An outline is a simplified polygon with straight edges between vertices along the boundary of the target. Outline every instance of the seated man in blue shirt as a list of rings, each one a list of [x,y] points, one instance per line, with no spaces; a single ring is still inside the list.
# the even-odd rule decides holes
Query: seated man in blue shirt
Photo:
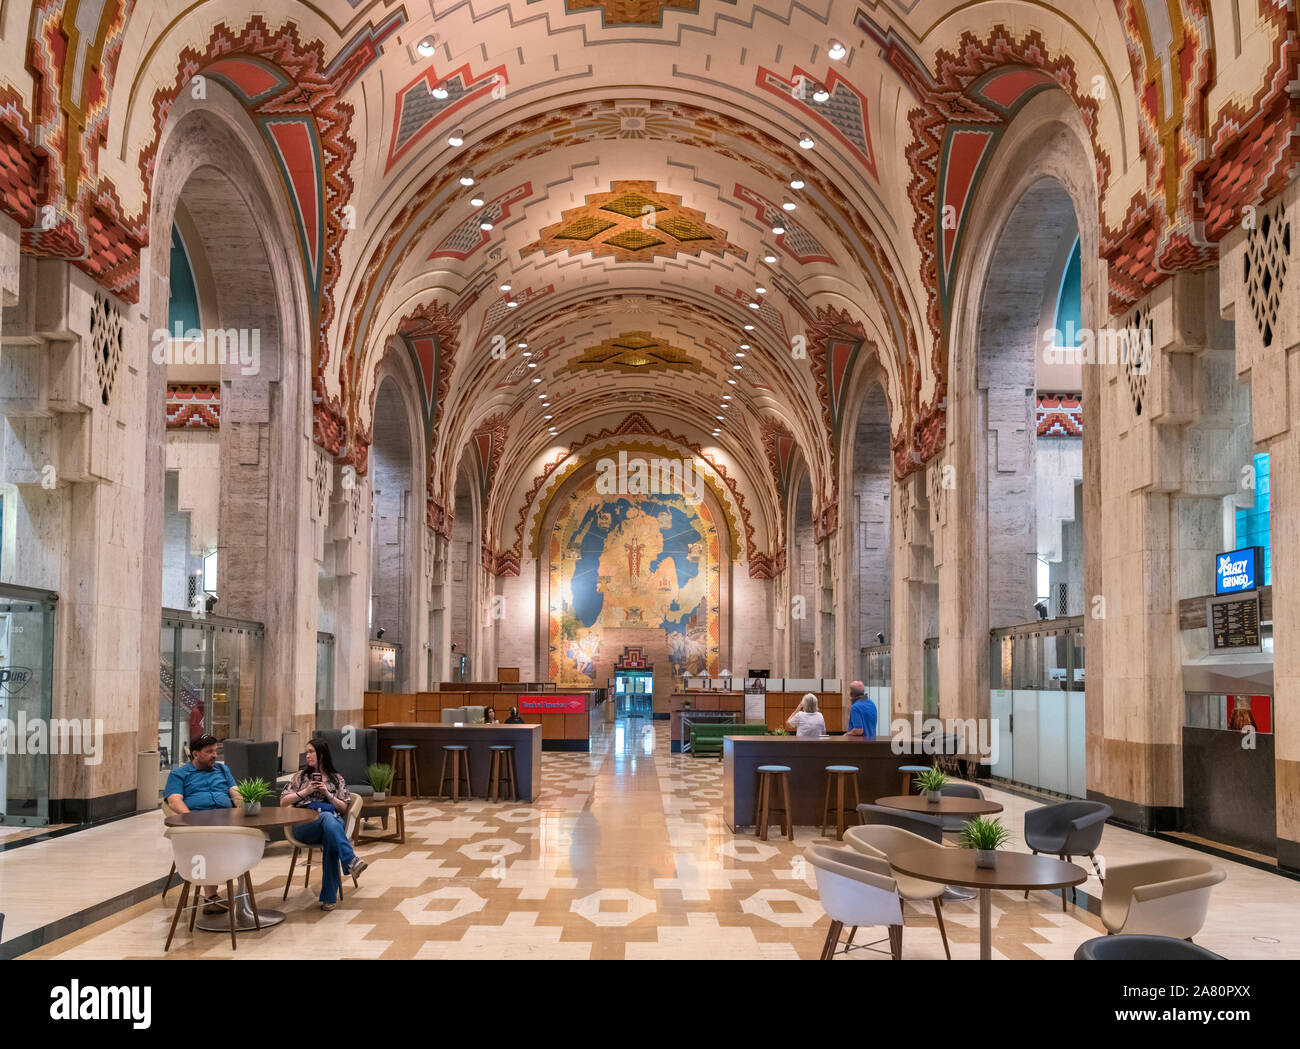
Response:
[[[865,695],[865,685],[860,681],[853,681],[849,687],[851,704],[847,736],[858,736],[873,740],[877,733],[877,709],[875,703]]]
[[[214,736],[204,734],[190,741],[191,762],[171,769],[164,788],[164,798],[169,808],[176,814],[222,808],[231,808],[240,803],[234,778],[226,765],[217,761],[218,742]],[[205,886],[205,913],[219,913],[225,909],[217,900],[217,886]]]

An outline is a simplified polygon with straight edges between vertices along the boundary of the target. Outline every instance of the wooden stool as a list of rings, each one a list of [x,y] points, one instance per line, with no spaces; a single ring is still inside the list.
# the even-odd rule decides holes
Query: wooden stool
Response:
[[[836,790],[836,799],[834,805],[836,813],[837,840],[842,840],[845,826],[844,789],[846,777],[852,785],[854,797],[854,810],[861,824],[863,815],[855,809],[860,802],[857,774],[859,770],[856,766],[840,765],[826,766],[827,777],[823,811],[823,822],[820,833],[825,836],[828,822],[826,816],[831,807],[830,797],[832,781],[834,781]]]
[[[913,774],[918,774],[924,772],[929,771],[930,766],[908,765],[898,767],[902,777],[900,794],[909,796],[912,792],[911,787],[911,781]]]
[[[759,839],[766,840],[771,819],[770,814],[773,809],[782,813],[782,826],[789,840],[794,840],[788,784],[789,767],[781,765],[764,765],[757,768],[758,778],[755,802],[755,821]],[[780,781],[783,797],[783,807],[774,807],[770,805],[771,797],[771,785],[774,778]]]
[[[448,797],[443,791],[443,786],[448,778],[447,769],[447,759],[450,754],[452,761],[451,777],[453,788],[450,797],[453,802],[459,801],[459,785],[462,778],[465,784],[467,798],[472,798],[469,758],[466,745],[443,745],[444,754],[439,789],[439,797]],[[463,778],[461,762],[463,757]]]
[[[508,781],[510,788],[510,800],[518,801],[516,786],[514,751],[513,745],[491,745],[490,749],[490,763],[488,781],[488,795],[492,801],[500,801],[499,790],[503,781]]]
[[[393,776],[390,789],[393,794],[398,796],[402,794],[412,797],[420,797],[418,772],[413,759],[417,747],[412,744],[396,744],[391,747],[393,766]],[[399,793],[396,786],[400,775],[404,789]]]

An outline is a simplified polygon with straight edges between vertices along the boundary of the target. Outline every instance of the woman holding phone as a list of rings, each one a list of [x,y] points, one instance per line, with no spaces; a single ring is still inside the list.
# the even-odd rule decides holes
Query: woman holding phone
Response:
[[[320,814],[315,822],[295,827],[293,836],[306,845],[319,845],[323,851],[320,905],[323,910],[332,910],[336,907],[341,878],[340,873],[351,874],[355,885],[368,863],[356,856],[346,832],[344,819],[351,796],[342,777],[335,768],[328,744],[324,739],[314,738],[306,745],[304,765],[292,778],[280,801],[281,807],[302,807],[316,809]]]

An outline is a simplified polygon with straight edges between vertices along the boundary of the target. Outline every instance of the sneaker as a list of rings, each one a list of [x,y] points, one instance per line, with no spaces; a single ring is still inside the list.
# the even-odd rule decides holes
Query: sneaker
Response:
[[[355,886],[359,885],[359,877],[364,871],[368,867],[368,863],[364,859],[356,858],[350,869],[350,873]]]

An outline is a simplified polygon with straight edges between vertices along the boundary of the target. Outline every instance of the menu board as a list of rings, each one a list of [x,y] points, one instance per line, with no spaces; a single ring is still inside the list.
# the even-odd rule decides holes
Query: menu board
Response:
[[[1260,612],[1259,593],[1255,591],[1251,593],[1207,600],[1207,622],[1211,652],[1226,651],[1261,651]]]

